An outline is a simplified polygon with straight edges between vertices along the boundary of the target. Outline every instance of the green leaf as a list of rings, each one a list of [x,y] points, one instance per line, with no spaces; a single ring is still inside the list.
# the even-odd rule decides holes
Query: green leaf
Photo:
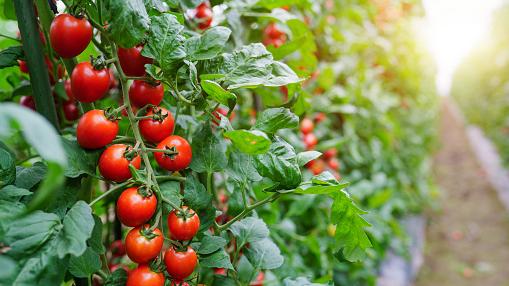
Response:
[[[0,281],[2,281],[7,282],[10,277],[14,276],[17,270],[17,266],[15,261],[12,259],[6,256],[2,255],[1,257],[0,255]]]
[[[106,280],[104,286],[125,286],[127,282],[127,273],[124,269],[120,268],[119,268],[113,272]]]
[[[107,0],[103,1],[105,9],[104,10],[109,24],[108,29],[113,40],[121,46],[126,48],[134,46],[144,41],[146,31],[149,29],[150,20],[144,5],[143,0],[133,0],[129,1],[117,0]]]
[[[190,166],[191,169],[196,172],[214,172],[223,170],[227,166],[226,145],[224,140],[213,134],[209,125],[205,123],[199,131],[194,134],[192,143],[193,157]]]
[[[230,151],[230,157],[228,162],[228,166],[226,170],[228,177],[238,182],[246,185],[250,182],[254,182],[262,180],[262,178],[258,172],[255,167],[254,158],[244,153],[238,152],[235,150]]]
[[[372,246],[370,241],[364,229],[365,227],[369,227],[370,225],[361,215],[366,213],[366,212],[357,207],[353,201],[347,193],[343,191],[339,191],[332,195],[334,200],[331,213],[331,222],[337,226],[335,236],[336,243],[335,247],[337,251],[341,251],[344,257],[351,262],[360,261],[366,256],[365,250]]]
[[[220,275],[216,275],[215,277],[214,275],[214,280],[212,286],[234,286],[238,285],[236,281],[231,277]]]
[[[82,255],[77,257],[72,255],[69,261],[69,271],[73,276],[81,278],[87,278],[101,268],[101,263],[99,255],[93,250],[89,246]]]
[[[317,286],[328,285],[330,284],[325,284],[311,283],[307,278],[303,277],[298,277],[294,279],[290,278],[285,278],[283,281],[283,285],[286,286]]]
[[[218,236],[204,236],[202,240],[201,241],[200,247],[197,249],[197,253],[201,255],[205,255],[210,254],[218,250],[223,248],[227,243],[226,239],[222,237]]]
[[[10,124],[16,123],[19,128],[22,132],[23,136],[26,140],[39,154],[43,159],[57,163],[60,165],[65,166],[67,161],[64,150],[57,132],[54,127],[39,114],[28,109],[24,108],[12,103],[4,103],[0,105],[0,136],[12,136]]]
[[[30,189],[32,188],[45,178],[48,171],[48,167],[42,162],[35,162],[32,166],[28,168],[24,168],[18,167],[18,172],[17,170],[15,184],[18,187],[26,189]]]
[[[15,160],[8,151],[5,150],[0,148],[0,187],[4,186],[9,185],[15,182],[16,176],[16,167]]]
[[[231,30],[225,27],[221,26],[217,26],[211,28],[207,30],[201,35],[194,36],[186,40],[185,47],[187,55],[187,59],[191,61],[196,61],[212,59],[221,53],[225,47],[229,37],[231,33]]]
[[[257,241],[250,243],[249,247],[246,251],[246,256],[251,263],[255,269],[274,269],[278,268],[283,264],[284,260],[283,256],[282,256],[278,247],[272,240],[268,238],[263,238],[265,239]]]
[[[301,183],[302,177],[300,169],[296,161],[296,156],[293,147],[277,136],[275,140],[272,144],[269,151],[265,154],[256,156],[255,159],[256,167],[260,175],[269,179],[276,184],[268,190],[287,190],[296,188]]]
[[[295,191],[296,193],[305,194],[332,194],[338,192],[343,192],[343,189],[350,184],[346,182],[338,182],[333,175],[328,172],[324,172],[319,175],[312,178],[311,182],[306,182],[301,184]]]
[[[217,268],[234,269],[229,256],[224,249],[220,249],[215,252],[209,255],[200,255],[200,266],[208,268]]]
[[[22,46],[12,46],[0,51],[0,69],[13,66],[18,66],[18,59],[22,59],[24,55],[23,51]],[[11,1],[7,1],[5,2],[9,2]]]
[[[151,23],[148,40],[142,52],[142,55],[156,60],[164,72],[172,76],[175,72],[176,64],[180,62],[185,58],[186,54],[183,44],[185,38],[180,34],[184,28],[179,22],[175,16],[171,14],[161,14],[163,15],[151,17]]]
[[[253,129],[257,129],[267,133],[272,134],[276,133],[280,129],[292,128],[297,128],[299,125],[299,117],[286,108],[269,108],[271,109],[264,110],[260,116],[257,120],[255,125],[254,125]]]
[[[164,182],[159,185],[161,191],[161,195],[166,199],[170,201],[175,205],[181,205],[182,200],[183,198],[181,194],[180,193],[180,182],[172,181],[166,181],[168,182]],[[164,205],[168,207],[168,210],[174,209],[170,206],[171,205],[165,203]]]
[[[271,144],[270,140],[264,132],[256,130],[233,130],[233,131],[224,132],[224,136],[230,139],[235,147],[242,152],[253,155],[264,154],[270,149]]]
[[[18,201],[20,197],[30,195],[34,194],[33,193],[26,189],[16,187],[16,186],[12,185],[8,185],[1,189],[0,190],[0,200],[11,201]]]
[[[13,90],[12,95],[13,97],[27,95],[32,95],[33,93],[33,91],[30,82],[26,81],[22,81],[20,85]]]
[[[258,218],[253,217],[249,217],[238,221],[232,224],[229,229],[232,233],[237,239],[237,245],[239,248],[243,246],[247,243],[253,243],[264,239],[268,237],[269,233],[267,226],[264,221]]]
[[[309,162],[318,158],[322,155],[322,153],[317,151],[306,151],[297,154],[297,162],[300,167],[304,166],[305,165]]]
[[[94,226],[91,235],[90,239],[88,240],[88,244],[93,251],[99,254],[103,254],[107,251],[106,250],[102,242],[102,231],[103,225],[101,220],[98,216],[94,215],[93,216],[94,222]]]
[[[192,175],[186,176],[184,195],[184,199],[187,205],[194,210],[206,209],[211,202],[212,198],[211,194],[207,192],[206,188],[201,184],[199,180]]]
[[[38,209],[46,209],[49,204],[53,201],[58,191],[63,184],[65,179],[62,175],[64,171],[62,166],[50,161],[48,163],[48,171],[45,176],[45,177],[28,206],[28,211],[32,211]]]
[[[70,140],[62,137],[63,146],[69,163],[64,173],[66,177],[75,178],[83,174],[86,174],[94,176],[96,172],[97,163],[100,155],[101,155],[101,151],[97,150],[85,150],[79,146],[76,140]]]
[[[203,89],[207,94],[209,98],[217,102],[229,107],[231,109],[236,106],[237,96],[231,92],[225,90],[217,83],[213,81],[207,80],[202,80],[201,85]]]
[[[158,11],[159,12],[163,12],[167,11],[167,6],[165,6],[163,1],[161,0],[144,0],[144,3],[147,10],[154,9]]]
[[[59,258],[63,258],[66,254],[71,254],[75,256],[81,256],[87,247],[86,241],[90,238],[94,225],[91,207],[83,201],[79,201],[69,210],[63,221],[63,226],[62,230],[59,234],[59,240],[57,253]]]

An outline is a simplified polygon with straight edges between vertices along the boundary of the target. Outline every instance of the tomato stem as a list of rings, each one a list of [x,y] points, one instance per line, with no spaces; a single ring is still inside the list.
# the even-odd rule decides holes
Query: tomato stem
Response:
[[[165,153],[167,155],[176,155],[180,153],[177,151],[168,150],[160,149],[149,148],[145,148],[146,151],[151,152]]]
[[[184,182],[186,181],[186,179],[185,177],[169,175],[159,175],[161,176],[156,176],[156,179],[159,181],[172,181],[170,180]]]
[[[96,198],[91,202],[90,201],[89,206],[93,206],[94,204],[108,196],[113,193],[119,190],[126,188],[132,182],[128,181],[123,183],[122,183],[115,186],[116,187],[111,188]]]

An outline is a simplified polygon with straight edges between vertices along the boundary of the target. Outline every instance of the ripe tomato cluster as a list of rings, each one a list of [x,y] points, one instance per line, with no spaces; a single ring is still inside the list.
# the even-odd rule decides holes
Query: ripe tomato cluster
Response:
[[[267,25],[263,32],[263,43],[266,47],[267,46],[271,45],[277,48],[281,46],[286,42],[287,38],[287,37],[286,33],[279,28],[276,23],[269,23],[271,24]]]
[[[333,173],[337,179],[340,179],[339,168],[340,170],[340,163],[337,157],[337,151],[334,147],[323,151],[323,157],[318,159],[313,160],[306,164],[306,167],[315,175],[322,173],[328,167]],[[300,125],[300,129],[302,136],[304,144],[307,150],[314,150],[318,143],[318,139],[314,133],[315,125],[325,120],[325,114],[321,113],[318,113],[313,120],[309,118],[305,118],[301,121]]]

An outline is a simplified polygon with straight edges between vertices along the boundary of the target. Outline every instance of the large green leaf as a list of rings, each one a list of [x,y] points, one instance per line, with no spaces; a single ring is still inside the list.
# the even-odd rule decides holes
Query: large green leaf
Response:
[[[271,145],[271,142],[267,135],[263,132],[258,130],[233,130],[233,131],[224,132],[224,136],[230,139],[235,147],[242,152],[253,155],[264,154],[268,151]]]
[[[15,184],[18,187],[28,189],[32,188],[45,178],[48,171],[48,167],[42,162],[35,162],[32,166],[27,168],[19,167],[17,168]]]
[[[299,125],[299,118],[287,108],[269,108],[271,109],[264,110],[261,114],[253,128],[267,133],[272,134],[276,132],[281,129],[290,128],[297,128]]]
[[[194,36],[186,40],[185,47],[187,55],[187,59],[191,61],[204,60],[212,59],[222,52],[225,47],[229,37],[231,33],[231,30],[225,27],[220,26],[216,26],[211,28],[207,30],[201,35]]]
[[[175,72],[175,66],[185,58],[186,54],[183,44],[185,38],[181,34],[184,28],[179,22],[175,16],[171,14],[164,14],[151,17],[151,23],[148,40],[142,52],[144,56],[155,59],[159,64],[164,72],[172,76]]]
[[[264,221],[258,218],[253,217],[249,217],[238,221],[232,224],[229,229],[232,233],[237,239],[236,243],[239,248],[243,246],[247,243],[253,243],[264,239],[268,237],[269,233],[267,226]]]
[[[109,25],[108,26],[111,36],[121,47],[132,47],[142,42],[145,37],[145,33],[149,28],[150,20],[144,4],[142,0],[132,0],[128,1],[118,0],[105,0],[104,3],[105,8],[104,10],[107,15]]]
[[[224,249],[220,249],[215,252],[211,254],[207,255],[200,255],[200,266],[208,268],[217,268],[234,269],[234,268],[230,260],[230,256]]]
[[[184,199],[187,205],[191,208],[195,210],[206,209],[212,200],[212,196],[200,182],[200,181],[193,176],[194,175],[190,175],[186,177],[184,196]]]
[[[226,171],[229,177],[230,178],[238,182],[246,185],[250,182],[260,181],[262,178],[256,169],[255,166],[253,157],[235,150],[231,150],[227,168]]]
[[[205,123],[199,131],[194,134],[192,144],[193,156],[190,168],[196,172],[213,172],[222,170],[227,166],[226,147],[224,139],[218,137],[217,135],[213,134],[209,125]]]
[[[18,64],[18,59],[24,58],[23,57],[24,53],[22,47],[23,46],[13,46],[0,51],[0,69],[13,66],[17,66]]]
[[[202,238],[199,248],[197,249],[197,253],[201,255],[205,255],[213,253],[227,245],[227,240],[222,237],[218,236],[209,236],[207,235]]]
[[[14,182],[16,178],[16,168],[15,161],[11,154],[7,151],[3,149],[0,148],[0,187],[14,183]]]
[[[69,140],[62,137],[62,141],[68,160],[69,164],[65,171],[65,176],[68,177],[75,178],[83,174],[93,175],[97,174],[96,173],[97,162],[101,153],[101,152],[97,150],[86,150],[80,147],[75,140]]]
[[[229,107],[231,109],[235,107],[237,99],[237,96],[233,93],[225,90],[217,83],[213,81],[207,80],[202,80],[201,85],[203,89],[207,94],[209,99],[211,99],[217,102]]]
[[[282,256],[278,247],[272,240],[268,238],[264,238],[264,239],[250,243],[249,247],[246,251],[246,256],[253,266],[257,269],[274,269],[278,268],[283,264],[284,260],[283,256]]]
[[[69,271],[73,276],[83,278],[87,278],[101,268],[101,263],[99,255],[93,249],[89,247],[85,251],[82,255],[78,256],[71,256],[69,263]]]
[[[57,252],[60,259],[69,254],[76,256],[80,256],[87,249],[87,241],[91,236],[94,225],[91,207],[83,201],[79,201],[69,210],[63,221],[63,227],[59,235],[58,251]]]

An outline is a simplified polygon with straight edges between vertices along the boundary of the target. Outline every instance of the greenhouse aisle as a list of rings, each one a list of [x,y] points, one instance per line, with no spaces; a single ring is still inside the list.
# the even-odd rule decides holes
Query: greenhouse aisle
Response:
[[[453,115],[448,102],[444,100],[441,112],[440,133],[441,143],[440,148],[435,158],[435,176],[441,192],[440,209],[430,214],[426,240],[425,261],[415,286],[437,286],[478,285],[501,286],[509,285],[509,215],[497,198],[496,194],[486,179],[469,146],[463,126]]]

